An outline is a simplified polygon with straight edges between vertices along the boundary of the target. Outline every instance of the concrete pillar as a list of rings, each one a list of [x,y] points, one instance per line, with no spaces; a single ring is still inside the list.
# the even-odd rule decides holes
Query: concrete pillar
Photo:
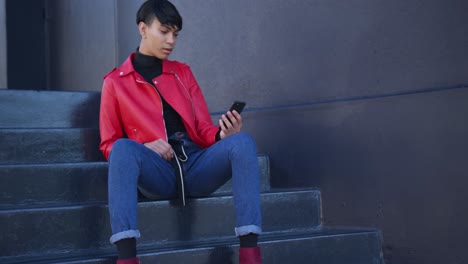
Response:
[[[117,65],[117,52],[118,42],[116,38],[116,4],[114,0],[102,0],[98,1],[90,0],[49,0],[50,16],[50,48],[51,90],[75,90],[100,91],[102,84],[102,77],[114,67]]]
[[[6,88],[7,86],[7,52],[6,31],[6,19],[5,4],[5,0],[0,0],[0,89]]]
[[[124,61],[131,52],[135,51],[140,43],[140,37],[136,23],[136,13],[141,4],[145,1],[141,0],[133,1],[123,0],[117,0],[117,17],[116,21],[118,46],[118,59],[119,65]]]

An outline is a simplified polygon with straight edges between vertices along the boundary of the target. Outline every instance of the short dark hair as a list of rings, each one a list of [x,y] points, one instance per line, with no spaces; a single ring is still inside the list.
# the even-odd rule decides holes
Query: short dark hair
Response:
[[[182,30],[182,18],[176,8],[173,4],[166,0],[146,0],[141,6],[136,14],[136,18],[137,26],[141,21],[148,25],[152,23],[155,17],[163,25],[175,28],[178,30]]]

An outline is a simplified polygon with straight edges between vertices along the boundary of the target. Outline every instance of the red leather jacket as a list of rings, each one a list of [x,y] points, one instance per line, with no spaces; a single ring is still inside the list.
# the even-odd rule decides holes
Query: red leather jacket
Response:
[[[214,126],[201,90],[188,66],[179,62],[164,60],[162,66],[162,75],[153,79],[153,86],[146,82],[143,77],[134,70],[132,63],[134,52],[127,59],[119,68],[112,71],[105,77],[102,92],[100,111],[100,129],[101,141],[100,148],[107,160],[111,151],[113,143],[118,139],[127,137],[140,143],[149,142],[162,138],[167,140],[166,130],[163,115],[162,102],[159,93],[179,113],[187,132],[193,141],[202,148],[207,147],[215,143],[215,137],[219,128]]]

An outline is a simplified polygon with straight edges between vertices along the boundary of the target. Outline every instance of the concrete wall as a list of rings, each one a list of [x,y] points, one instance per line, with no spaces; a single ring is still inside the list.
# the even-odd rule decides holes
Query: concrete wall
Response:
[[[50,90],[67,90],[100,91],[102,83],[102,78],[105,74],[121,64],[130,52],[134,51],[139,44],[138,33],[135,21],[135,14],[142,1],[108,0],[97,1],[89,0],[78,1],[70,0],[48,0],[50,19],[49,23],[50,29],[51,56],[50,63],[51,70],[50,77],[51,81]]]
[[[102,77],[116,65],[117,65],[118,43],[116,31],[116,25],[117,17],[115,16],[117,8],[116,1],[110,0],[82,0],[78,1],[72,0],[49,0],[48,3],[50,18],[49,24],[50,28],[50,50],[51,52],[50,63],[51,70],[50,75],[50,89],[55,90],[84,90],[95,91],[100,90],[102,82]]]
[[[5,4],[5,0],[0,0],[0,89],[6,88],[7,86],[7,53],[6,32],[6,23]]]
[[[119,64],[124,61],[131,52],[134,52],[140,43],[140,35],[139,35],[136,23],[136,13],[139,7],[144,1],[142,0],[129,1],[125,0],[117,0],[118,6],[117,14],[118,18],[117,31],[119,43],[118,54],[118,58]]]

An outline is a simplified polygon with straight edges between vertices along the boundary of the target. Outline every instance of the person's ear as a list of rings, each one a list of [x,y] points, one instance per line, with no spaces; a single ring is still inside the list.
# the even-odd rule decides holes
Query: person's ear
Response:
[[[147,26],[142,20],[138,25],[139,31],[142,38],[146,38]]]

